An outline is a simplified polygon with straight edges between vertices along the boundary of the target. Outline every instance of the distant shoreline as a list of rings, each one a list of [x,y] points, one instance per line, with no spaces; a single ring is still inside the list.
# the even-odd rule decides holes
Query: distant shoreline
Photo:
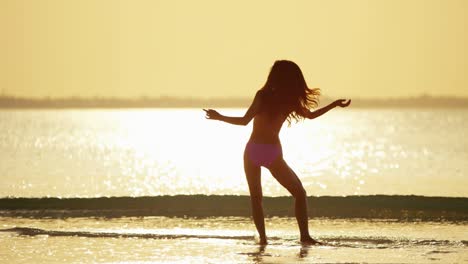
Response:
[[[247,98],[189,98],[167,97],[156,97],[158,98],[143,97],[136,99],[104,98],[84,98],[80,97],[60,98],[25,98],[5,95],[0,97],[0,109],[63,109],[76,108],[80,109],[93,108],[103,109],[124,108],[203,108],[207,107],[228,108],[244,108],[249,106],[251,99]],[[352,99],[352,107],[355,108],[455,108],[468,108],[468,98],[450,97],[442,97],[420,96],[421,97],[403,98],[375,99]],[[320,106],[330,103],[332,99],[325,97],[321,97]]]

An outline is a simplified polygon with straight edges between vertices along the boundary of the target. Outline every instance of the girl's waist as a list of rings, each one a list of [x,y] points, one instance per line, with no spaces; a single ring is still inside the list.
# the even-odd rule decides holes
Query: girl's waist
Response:
[[[248,140],[247,144],[265,145],[277,145],[281,146],[281,142],[280,142],[279,138],[258,138],[252,137]]]

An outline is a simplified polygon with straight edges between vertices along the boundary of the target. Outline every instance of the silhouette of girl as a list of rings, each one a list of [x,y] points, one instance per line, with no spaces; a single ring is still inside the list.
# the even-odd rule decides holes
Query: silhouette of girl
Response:
[[[274,62],[265,85],[257,92],[251,105],[243,117],[234,117],[224,116],[212,109],[204,109],[207,119],[218,120],[237,125],[246,125],[254,118],[253,130],[244,152],[244,168],[250,192],[252,213],[254,222],[260,237],[260,244],[267,244],[262,203],[261,174],[261,166],[266,167],[277,181],[290,192],[295,199],[295,214],[300,232],[300,242],[311,244],[319,243],[310,236],[308,228],[307,199],[306,192],[300,180],[295,173],[287,164],[283,158],[279,134],[281,128],[286,119],[289,125],[292,120],[313,119],[319,117],[335,107],[347,107],[352,100],[339,99],[324,107],[314,111],[309,110],[318,106],[319,89],[309,89],[298,65],[291,61],[281,60]]]

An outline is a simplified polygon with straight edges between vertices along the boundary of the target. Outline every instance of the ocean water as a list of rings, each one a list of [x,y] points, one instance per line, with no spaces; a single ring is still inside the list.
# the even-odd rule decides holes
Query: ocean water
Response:
[[[325,244],[321,246],[310,246],[298,244],[298,233],[294,218],[268,218],[266,226],[269,237],[269,244],[265,247],[257,245],[251,220],[244,217],[180,218],[156,217],[144,217],[142,218],[116,218],[20,219],[0,218],[0,263],[7,263],[464,263],[468,262],[468,243],[466,235],[466,225],[437,222],[411,222],[340,219],[316,219],[309,222],[314,236]]]
[[[251,131],[251,123],[247,128],[204,119],[204,112],[200,109],[132,109],[128,110],[0,110],[0,173],[2,180],[0,187],[0,197],[88,197],[111,196],[144,196],[186,194],[230,194],[247,195],[248,191],[242,166],[242,153]],[[465,135],[468,130],[468,109],[431,110],[425,109],[350,109],[335,109],[320,118],[284,127],[281,136],[285,159],[301,179],[309,195],[367,195],[372,194],[468,197],[468,140]],[[270,176],[268,170],[263,170],[262,184],[265,196],[280,196],[289,194]],[[232,115],[243,115],[243,109],[221,109],[221,113]]]
[[[248,191],[242,167],[242,154],[252,127],[234,126],[204,119],[204,113],[199,109],[63,110],[0,110],[0,250],[0,263],[468,263],[468,141],[465,137],[468,126],[468,109],[433,110],[423,109],[351,109],[336,109],[318,119],[284,127],[281,136],[285,159],[300,177],[309,196],[309,223],[312,235],[325,244],[318,246],[301,245],[298,241],[298,231],[293,210],[293,198],[262,168],[262,178],[268,245],[259,247],[250,215]],[[222,109],[223,114],[242,115],[243,109]]]

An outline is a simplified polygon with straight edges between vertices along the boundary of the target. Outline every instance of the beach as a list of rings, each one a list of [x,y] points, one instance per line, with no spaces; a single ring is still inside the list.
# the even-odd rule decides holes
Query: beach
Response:
[[[0,264],[103,263],[107,264],[142,263],[265,263],[468,264],[468,15],[468,0],[335,0],[253,1],[89,0],[0,0],[0,239]]]

